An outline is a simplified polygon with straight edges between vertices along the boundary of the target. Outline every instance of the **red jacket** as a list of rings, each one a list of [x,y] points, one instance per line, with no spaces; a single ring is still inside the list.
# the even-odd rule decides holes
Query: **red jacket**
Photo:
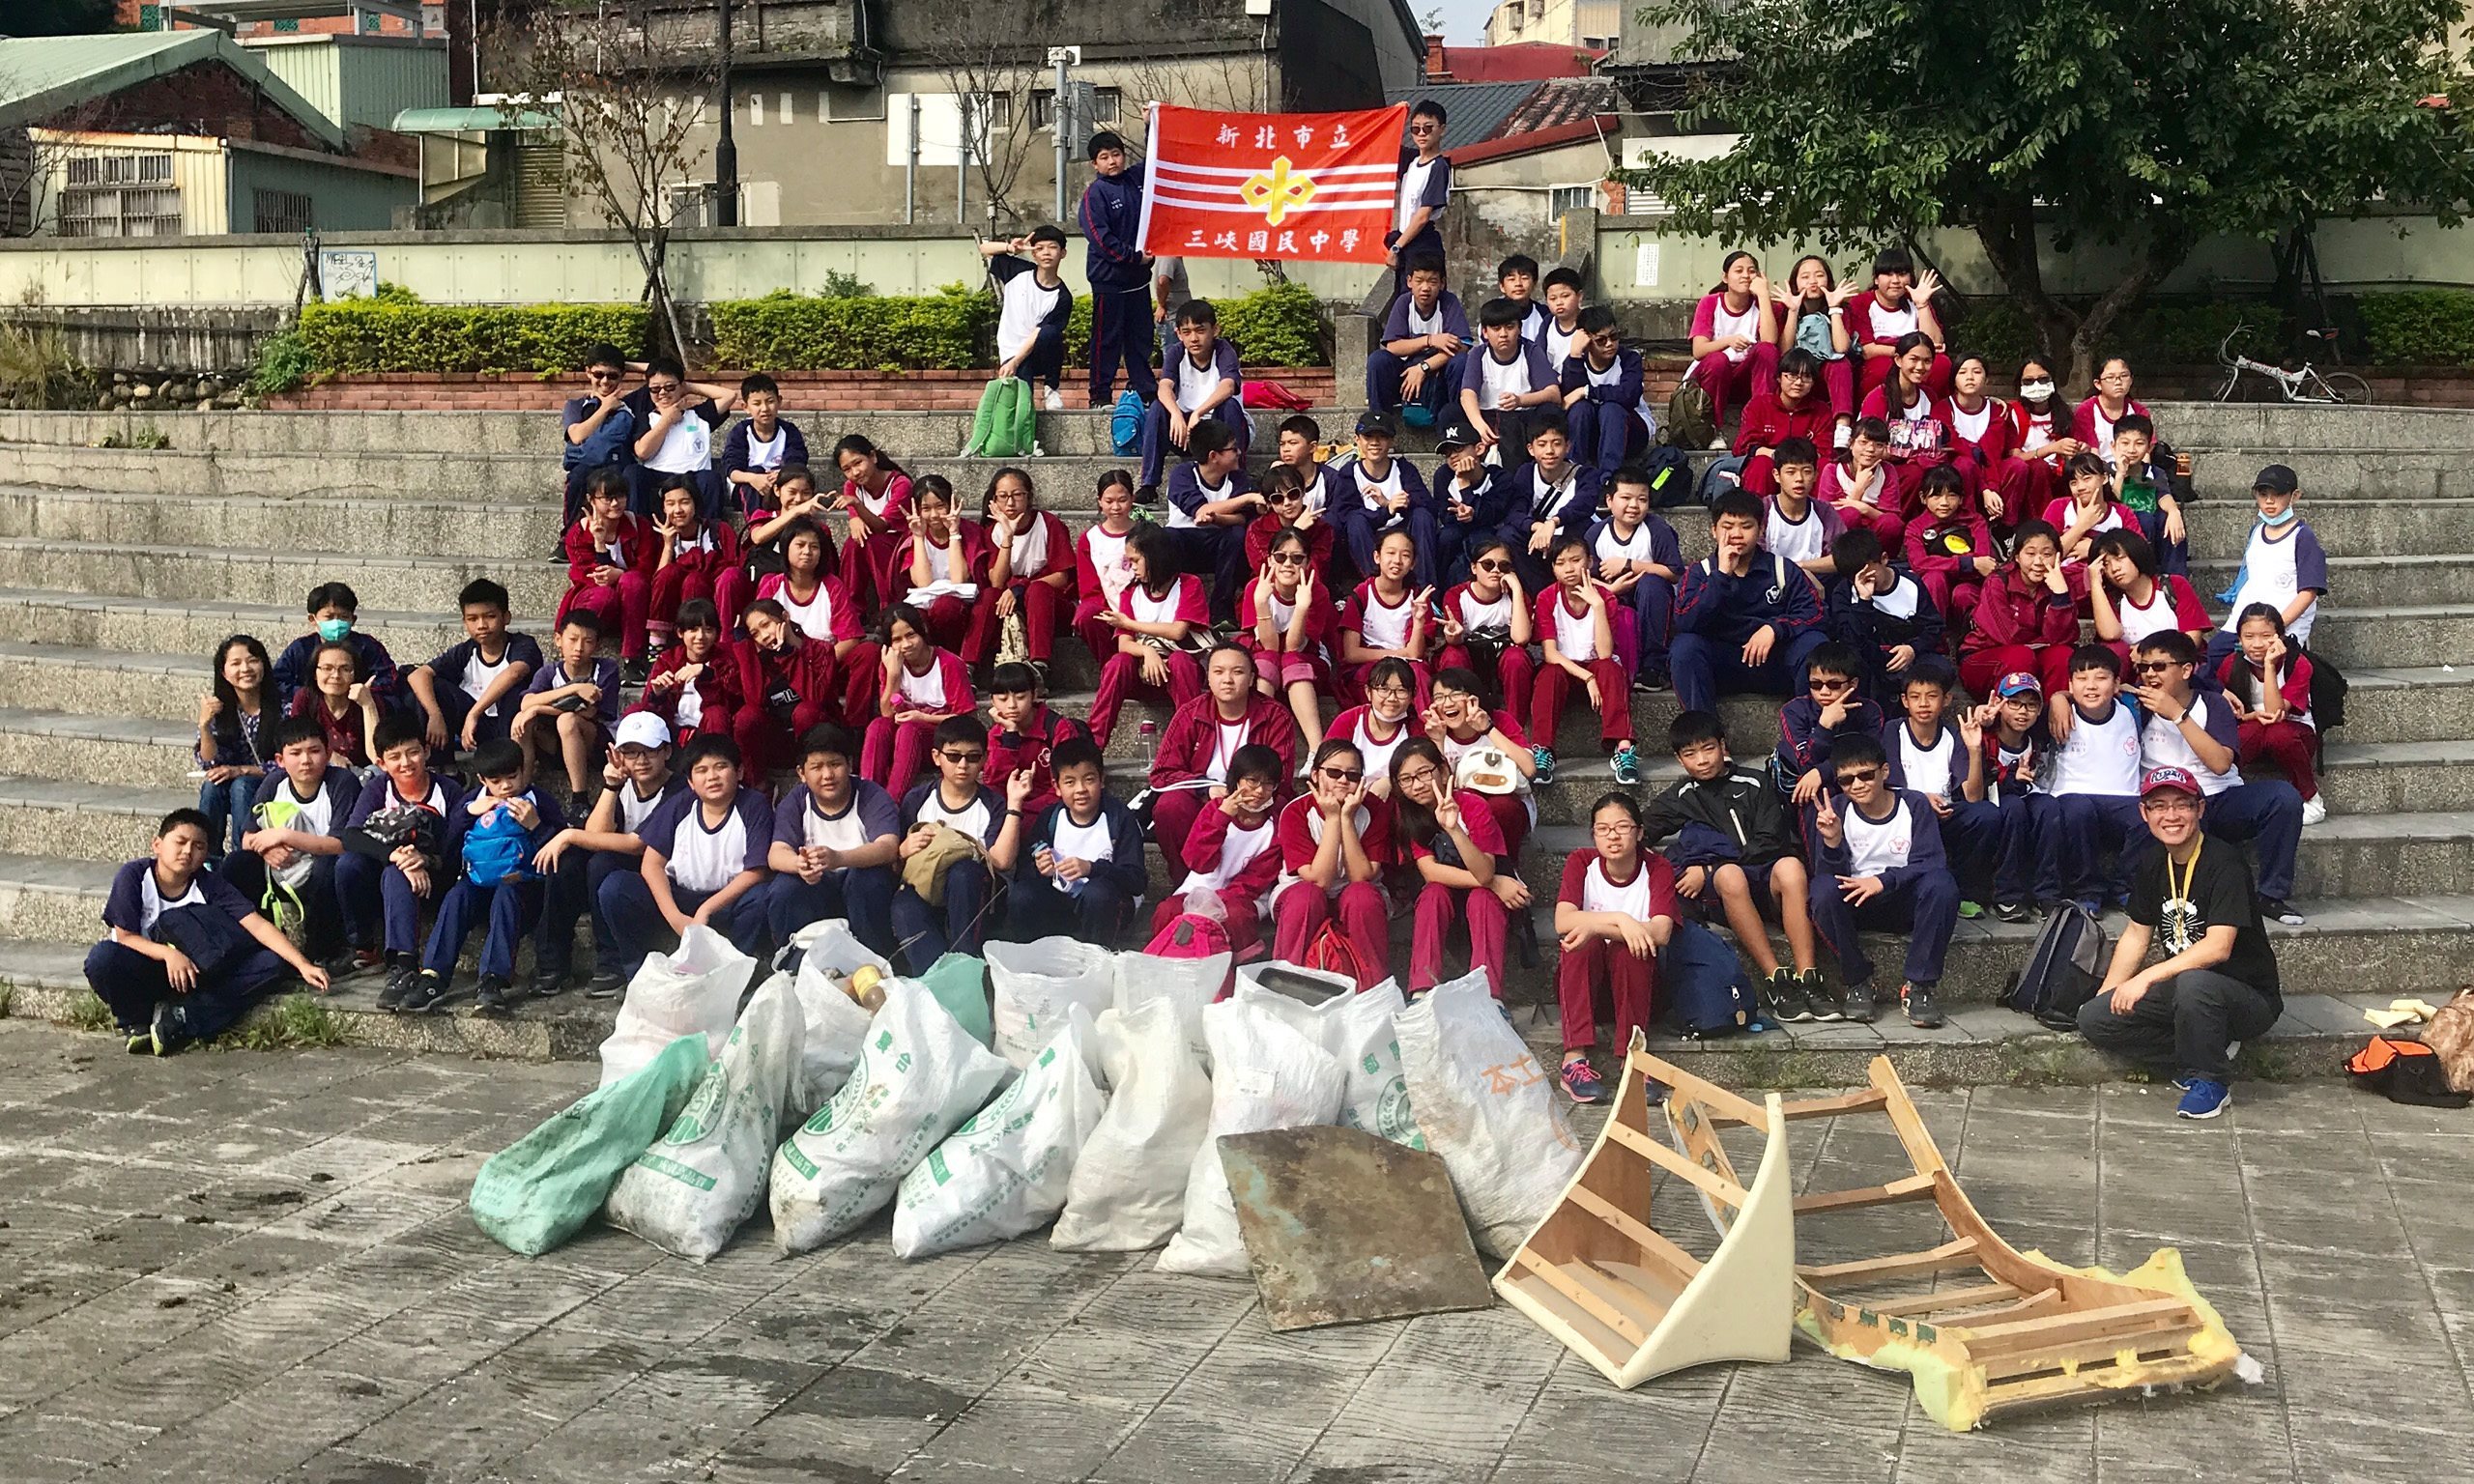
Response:
[[[701,571],[716,581],[724,574],[738,569],[742,559],[739,535],[727,522],[710,522],[700,525],[699,536],[710,535],[710,549],[700,546],[681,551],[672,557],[670,566],[684,571]],[[657,570],[661,556],[674,540],[667,534],[657,530],[651,533],[648,571]]]
[[[1216,699],[1207,693],[1186,701],[1175,710],[1160,741],[1149,781],[1156,787],[1204,778],[1218,743],[1219,715]],[[1259,744],[1272,748],[1280,757],[1281,794],[1285,794],[1296,772],[1297,724],[1286,704],[1251,691],[1248,708],[1242,720],[1247,731],[1242,745]]]
[[[981,782],[1002,794],[1012,772],[1024,768],[1033,770],[1032,790],[1022,807],[1026,818],[1035,818],[1050,804],[1058,801],[1050,756],[1053,747],[1075,737],[1090,738],[1089,728],[1079,720],[1059,717],[1043,704],[1036,706],[1021,732],[1006,732],[992,724],[988,739],[988,756]]]
[[[978,522],[957,517],[954,524],[961,537],[966,570],[949,575],[950,581],[987,585],[992,554],[985,528]],[[905,530],[895,550],[892,577],[892,602],[903,602],[912,589],[911,565],[917,539]]]
[[[2036,648],[2054,645],[2075,646],[2079,634],[2077,582],[2070,594],[2057,596],[2041,585],[2030,592],[2014,565],[2004,565],[1983,583],[1973,614],[1973,623],[1962,646],[1965,655],[2013,644]]]
[[[1328,657],[1335,636],[1337,614],[1328,601],[1317,601],[1310,604],[1307,618],[1307,653]],[[1247,584],[1237,612],[1247,639],[1251,640],[1255,633],[1258,594],[1267,579],[1258,575]],[[1328,595],[1328,589],[1318,585],[1315,592]]]
[[[678,689],[654,690],[648,682],[681,670],[688,662],[683,645],[675,643],[666,648],[651,670],[644,699],[635,709],[652,712],[677,730],[676,713],[683,690],[693,690],[702,702],[700,718],[695,725],[698,731],[728,734],[736,712],[744,705],[743,664],[734,652],[737,646],[727,642],[716,647],[699,676]],[[830,647],[810,642],[801,646],[822,648],[829,661]]]
[[[797,701],[820,703],[832,708],[840,694],[834,683],[835,665],[830,644],[802,638],[795,646],[780,651],[764,650],[751,639],[736,640],[730,645],[737,675],[736,690],[742,705],[772,711],[778,720],[788,720],[771,703],[785,690],[794,694]]]
[[[1918,576],[1942,572],[1961,581],[1975,579],[1974,559],[1979,556],[1999,556],[1988,524],[1979,512],[1966,508],[1947,522],[1921,515],[1910,524],[1905,534],[1905,555],[1909,570]],[[1927,538],[1956,531],[1962,533],[1969,547],[1964,554],[1949,550],[1950,542]]]
[[[1251,906],[1259,901],[1280,876],[1281,861],[1276,821],[1262,848],[1237,871],[1233,879],[1220,890],[1223,899],[1233,899]],[[1231,824],[1231,815],[1215,800],[1204,807],[1187,840],[1183,864],[1191,871],[1213,871],[1219,870],[1223,845]]]
[[[1762,447],[1774,447],[1787,437],[1802,437],[1813,442],[1817,451],[1826,451],[1831,446],[1831,427],[1834,414],[1826,397],[1810,396],[1802,408],[1787,409],[1774,391],[1755,398],[1744,408],[1733,452],[1743,457]]]
[[[2091,396],[2077,405],[2073,416],[2071,435],[2101,455],[2110,455],[2111,438],[2100,438],[2096,420],[2099,409],[2098,398]],[[2134,414],[2144,416],[2150,415],[2148,410],[2134,397],[2126,400],[2125,414]]]
[[[1936,404],[1936,414],[1945,427],[1948,445],[1956,456],[1989,466],[2011,454],[2020,444],[2007,404],[1988,395],[1985,410],[1987,421],[1981,438],[1971,441],[1960,432],[1958,421],[1959,411],[1953,397],[1943,397]]]
[[[660,537],[648,522],[627,513],[618,517],[621,523],[616,547],[625,571],[640,572],[649,581],[658,558]],[[570,527],[564,537],[564,552],[568,560],[571,583],[582,585],[588,583],[593,570],[609,561],[593,540],[588,516]]]
[[[1266,567],[1272,543],[1286,525],[1277,513],[1257,516],[1245,529],[1245,546],[1250,568],[1259,573]],[[1309,562],[1319,581],[1328,584],[1335,542],[1335,528],[1329,521],[1318,519],[1302,532],[1308,544]]]

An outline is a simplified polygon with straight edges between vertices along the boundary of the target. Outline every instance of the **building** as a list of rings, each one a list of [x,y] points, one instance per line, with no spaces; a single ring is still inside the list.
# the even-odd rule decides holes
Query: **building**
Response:
[[[1489,47],[1521,43],[1546,43],[1565,47],[1579,46],[1601,54],[1613,48],[1624,27],[1625,0],[1501,0],[1488,16],[1484,35]]]
[[[1443,149],[1453,167],[1453,205],[1447,216],[1446,244],[1454,285],[1482,283],[1500,257],[1520,250],[1549,262],[1570,251],[1562,239],[1561,219],[1569,212],[1599,209],[1604,201],[1602,183],[1623,143],[1622,101],[1613,84],[1600,76],[1577,75],[1530,80],[1424,86],[1395,94],[1395,101],[1430,99],[1447,111]]]
[[[389,225],[394,208],[417,200],[419,173],[410,148],[394,136],[338,123],[275,74],[256,54],[215,29],[0,41],[0,224],[12,234],[115,237],[376,229]]]

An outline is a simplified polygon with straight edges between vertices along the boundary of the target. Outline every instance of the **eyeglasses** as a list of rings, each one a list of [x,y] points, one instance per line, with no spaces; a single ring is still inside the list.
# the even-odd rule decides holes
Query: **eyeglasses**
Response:
[[[1440,131],[1439,126],[1429,123],[1418,122],[1410,124],[1408,131],[1414,135],[1433,134]]]
[[[605,370],[591,370],[587,373],[589,381],[599,383],[604,382],[617,382],[622,379],[623,372]]]
[[[1501,560],[1487,559],[1475,563],[1475,570],[1500,574],[1510,570],[1510,563]]]
[[[1366,694],[1373,696],[1392,698],[1404,698],[1410,693],[1406,687],[1396,684],[1388,684],[1369,688]]]
[[[1363,770],[1346,769],[1326,765],[1317,768],[1316,772],[1322,776],[1338,783],[1353,784],[1360,782],[1364,777]]]
[[[1603,348],[1611,348],[1619,346],[1621,342],[1621,334],[1616,330],[1590,335],[1590,344]]]
[[[656,397],[680,391],[681,384],[674,382],[670,383],[656,384],[647,382],[646,390]]]
[[[1396,776],[1395,783],[1403,786],[1414,785],[1424,786],[1432,784],[1439,776],[1437,769],[1428,766],[1402,772]]]
[[[1620,838],[1638,833],[1640,826],[1632,821],[1626,819],[1615,822],[1592,824],[1592,833],[1596,838]]]
[[[1865,769],[1840,769],[1837,774],[1838,781],[1842,784],[1869,784],[1879,782],[1885,776],[1885,770],[1867,768]]]
[[[984,762],[987,756],[985,751],[955,750],[949,749],[941,755],[945,760],[959,764],[970,764],[974,765]]]

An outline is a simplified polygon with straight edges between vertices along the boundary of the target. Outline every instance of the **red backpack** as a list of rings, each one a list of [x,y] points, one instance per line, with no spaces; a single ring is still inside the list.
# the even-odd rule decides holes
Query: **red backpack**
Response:
[[[1310,942],[1304,956],[1302,967],[1349,977],[1360,991],[1365,991],[1384,976],[1381,964],[1366,964],[1356,946],[1340,931],[1337,923],[1327,920]]]

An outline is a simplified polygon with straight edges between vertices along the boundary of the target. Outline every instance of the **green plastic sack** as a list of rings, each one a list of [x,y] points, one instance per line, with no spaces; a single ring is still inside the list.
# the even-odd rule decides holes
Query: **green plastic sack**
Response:
[[[918,982],[927,986],[937,1001],[983,1047],[992,1047],[993,1027],[984,961],[979,958],[951,951],[935,962],[925,974],[917,976]]]
[[[468,1204],[475,1221],[487,1235],[521,1255],[540,1256],[574,1237],[604,1205],[620,1175],[675,1122],[710,1066],[702,1033],[674,1039],[647,1066],[577,1100],[489,1159],[478,1172]]]

